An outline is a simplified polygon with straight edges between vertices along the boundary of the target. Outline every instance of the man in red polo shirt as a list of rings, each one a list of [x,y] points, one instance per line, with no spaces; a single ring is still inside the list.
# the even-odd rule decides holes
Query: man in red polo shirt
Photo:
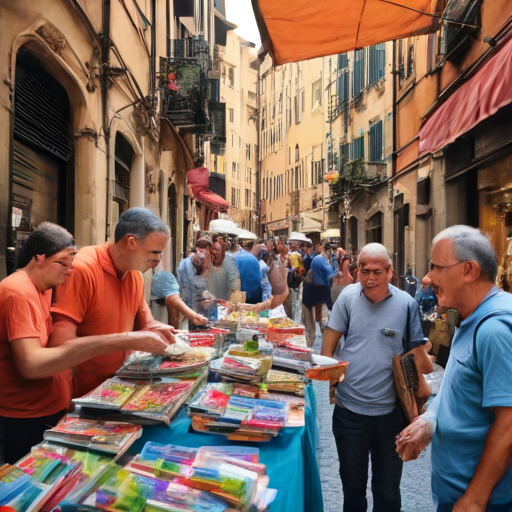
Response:
[[[52,288],[62,284],[72,274],[74,249],[73,236],[60,226],[46,222],[37,227],[22,247],[18,261],[18,270],[0,283],[0,374],[2,378],[0,389],[0,418],[3,422],[4,444],[4,461],[12,464],[29,452],[32,446],[42,441],[44,431],[56,425],[70,405],[70,368],[85,361],[93,356],[100,356],[121,350],[141,350],[162,354],[168,345],[159,334],[145,331],[72,339],[56,347],[48,347],[48,339],[52,332],[51,304]]]
[[[84,247],[75,256],[73,273],[66,283],[58,290],[57,301],[52,308],[54,330],[49,343],[54,346],[76,337],[146,330],[157,332],[170,343],[174,343],[173,328],[154,320],[144,297],[143,279],[141,273],[157,266],[169,240],[169,229],[156,215],[143,208],[131,208],[122,214],[115,230],[115,243]],[[120,352],[95,358],[74,367],[74,396],[83,396],[115,373],[124,362],[127,352]]]

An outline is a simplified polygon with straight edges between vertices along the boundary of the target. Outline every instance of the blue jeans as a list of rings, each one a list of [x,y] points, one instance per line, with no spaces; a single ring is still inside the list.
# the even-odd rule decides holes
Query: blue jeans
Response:
[[[367,512],[366,490],[368,477],[368,462],[370,454],[372,465],[372,480],[371,484],[374,503],[373,512],[400,512],[401,506],[400,484],[403,463],[396,452],[395,437],[404,428],[396,410],[388,414],[379,416],[369,416],[358,414],[336,405],[333,414],[333,433],[335,437],[340,464],[340,475],[342,483],[344,496],[344,503],[343,512]]]

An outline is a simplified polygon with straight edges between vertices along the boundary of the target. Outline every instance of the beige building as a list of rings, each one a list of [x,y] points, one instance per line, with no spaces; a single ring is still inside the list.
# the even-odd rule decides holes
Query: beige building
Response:
[[[328,201],[328,185],[323,181],[325,154],[325,128],[324,124],[325,94],[324,63],[322,58],[272,68],[268,57],[262,64],[260,70],[260,120],[261,212],[262,234],[268,236],[281,234],[287,236],[292,230],[309,234],[314,238],[319,238],[320,233],[330,226],[328,213],[325,209]]]
[[[146,206],[159,215],[171,228],[172,238],[165,265],[173,269],[192,241],[193,227],[198,225],[196,202],[186,195],[186,171],[193,167],[193,154],[202,152],[204,135],[208,130],[208,94],[214,82],[208,75],[216,40],[222,40],[233,27],[215,7],[213,0],[179,0],[160,2],[153,0],[105,0],[101,2],[52,0],[37,2],[0,0],[0,67],[2,79],[0,87],[0,162],[0,277],[11,271],[19,248],[32,229],[44,220],[58,222],[74,234],[78,246],[101,243],[111,239],[120,213],[130,206]]]
[[[258,79],[257,68],[250,65],[258,57],[254,44],[246,41],[230,30],[227,34],[226,45],[216,45],[214,68],[220,83],[220,103],[225,112],[225,138],[217,137],[206,144],[206,151],[211,173],[210,181],[223,182],[225,193],[224,198],[229,202],[228,216],[244,228],[253,231],[256,225],[257,151],[257,114],[258,110],[257,97],[257,83]]]
[[[392,172],[392,135],[393,101],[392,42],[353,51],[330,58],[327,72],[330,79],[327,91],[329,107],[326,111],[327,141],[328,150],[327,163],[327,178],[331,184],[331,209],[338,208],[341,215],[341,244],[355,254],[368,242],[382,242],[392,253],[393,241],[392,213],[389,204],[389,187],[388,182]]]

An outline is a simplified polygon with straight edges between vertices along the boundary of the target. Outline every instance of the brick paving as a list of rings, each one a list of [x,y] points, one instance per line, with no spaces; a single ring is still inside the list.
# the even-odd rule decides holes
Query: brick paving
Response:
[[[339,474],[339,465],[336,447],[332,433],[332,414],[334,406],[329,404],[328,393],[328,383],[315,381],[314,385],[317,401],[317,411],[319,426],[319,436],[320,444],[319,463],[323,494],[325,512],[343,512],[343,496]],[[404,464],[401,486],[402,496],[402,512],[434,512],[435,508],[432,503],[430,488],[430,446],[425,453],[417,460]],[[320,352],[321,344],[321,337],[317,331],[317,339],[314,347],[315,351]],[[368,487],[368,510],[372,511],[373,505],[370,487]]]

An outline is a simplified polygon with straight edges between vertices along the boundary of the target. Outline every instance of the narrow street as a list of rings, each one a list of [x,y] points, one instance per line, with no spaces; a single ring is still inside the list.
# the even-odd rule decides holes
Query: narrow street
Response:
[[[343,494],[338,470],[339,466],[337,451],[331,427],[333,406],[328,403],[328,382],[313,381],[317,402],[317,410],[320,442],[319,465],[324,502],[324,512],[342,512],[343,504]],[[418,460],[410,462],[404,465],[401,487],[402,493],[402,512],[433,512],[435,508],[432,502],[430,487],[430,446]],[[372,510],[373,504],[370,484],[372,475],[369,475],[368,494],[368,510]],[[318,331],[314,350],[319,353],[321,348],[321,337]]]

